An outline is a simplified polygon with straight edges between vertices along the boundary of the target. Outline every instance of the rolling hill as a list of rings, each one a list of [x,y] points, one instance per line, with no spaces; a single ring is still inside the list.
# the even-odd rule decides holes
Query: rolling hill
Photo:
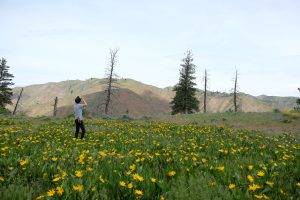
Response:
[[[100,79],[92,78],[84,81],[80,80],[72,80],[34,85],[24,87],[24,91],[18,108],[18,112],[29,116],[51,116],[53,111],[54,98],[58,96],[58,116],[66,116],[72,114],[72,107],[74,99],[77,95],[85,97],[89,105],[87,109],[87,113],[92,116],[103,115],[103,104],[105,97],[105,87],[106,79]],[[170,113],[169,103],[174,95],[172,87],[160,88],[142,83],[131,79],[119,79],[117,82],[118,89],[114,90],[112,101],[109,112],[113,115],[122,115],[128,110],[130,115],[134,117],[149,116],[166,113]],[[296,97],[277,97],[261,95],[257,97],[242,93],[239,96],[239,105],[241,110],[245,112],[268,112],[274,109],[285,110],[293,108],[295,105]],[[232,99],[229,93],[212,92],[208,92],[208,112],[225,112],[232,109]],[[21,89],[19,86],[13,89],[13,105],[9,105],[8,109],[12,110]],[[199,108],[202,109],[203,100],[203,92],[198,89],[197,96],[200,102]]]

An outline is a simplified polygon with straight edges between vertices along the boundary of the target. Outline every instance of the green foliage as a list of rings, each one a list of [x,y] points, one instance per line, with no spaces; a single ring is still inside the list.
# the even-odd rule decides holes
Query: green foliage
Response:
[[[121,120],[127,121],[132,120],[134,120],[127,114],[125,114],[121,116],[120,119]]]
[[[0,191],[0,195],[2,200],[6,200],[19,199],[17,200],[26,199],[33,199],[35,198],[31,195],[34,193],[33,188],[35,188],[31,185],[32,186],[26,185],[26,186],[15,184],[13,185],[9,185],[5,187],[3,187]]]
[[[293,120],[300,119],[300,112],[296,110],[291,110],[293,111],[285,112],[284,111],[283,116],[287,118],[287,119],[291,121],[293,118]]]
[[[284,119],[281,121],[284,123],[291,123],[293,121],[290,119],[286,119],[288,118]]]
[[[274,111],[272,112],[276,113],[280,113],[280,110],[276,108],[272,110]]]
[[[75,140],[73,134],[74,124],[73,119],[54,120],[46,121],[38,119],[0,117],[0,149],[1,153],[0,162],[0,193],[1,199],[64,199],[196,199],[254,199],[262,196],[266,199],[296,199],[300,195],[299,184],[299,170],[298,154],[300,146],[292,135],[283,135],[276,137],[269,137],[251,131],[243,130],[236,131],[230,128],[222,127],[187,125],[179,125],[167,123],[151,123],[115,120],[86,120],[86,125],[88,132],[85,140]],[[253,183],[249,181],[249,175],[254,179]],[[75,189],[78,185],[83,188],[79,190]],[[76,174],[79,170],[81,175]],[[132,188],[128,187],[131,182]],[[142,193],[137,194],[137,190]]]
[[[210,199],[220,199],[218,200],[225,199],[231,199],[235,195],[231,193],[228,189],[220,184],[218,184],[214,181],[214,177],[208,173],[198,173],[194,175],[196,176],[181,176],[176,179],[177,180],[172,181],[170,190],[167,194],[167,199],[177,200],[190,199],[188,200]]]
[[[300,112],[295,110],[291,112],[281,112],[277,113],[271,112],[260,113],[252,112],[254,113],[246,112],[241,112],[233,113],[235,112],[217,113],[205,113],[207,114],[199,113],[187,115],[177,115],[173,116],[169,115],[163,115],[157,116],[151,120],[154,121],[165,121],[182,124],[187,124],[191,123],[201,125],[209,125],[213,124],[219,126],[225,126],[239,129],[244,128],[250,130],[260,130],[267,134],[272,135],[277,134],[281,134],[285,132],[295,133],[296,136],[300,139],[300,135],[296,133],[299,133],[300,127]],[[287,118],[291,120],[290,123],[283,123],[283,120]]]
[[[198,106],[199,102],[196,97],[195,78],[194,73],[195,75],[195,68],[196,66],[192,63],[193,61],[192,55],[191,51],[188,51],[186,56],[183,60],[183,64],[181,64],[182,70],[181,68],[179,83],[174,87],[173,91],[175,91],[175,96],[171,102],[172,114],[182,113],[189,114],[199,110]]]
[[[300,98],[298,98],[296,102],[300,107]]]
[[[0,107],[0,114],[2,114],[6,115],[10,114],[10,111],[7,109],[1,106]]]
[[[12,79],[14,76],[8,72],[8,71],[10,67],[6,65],[7,61],[3,58],[0,61],[0,107],[4,107],[7,104],[11,104],[11,98],[13,94],[11,89],[10,86],[13,85],[12,80]]]

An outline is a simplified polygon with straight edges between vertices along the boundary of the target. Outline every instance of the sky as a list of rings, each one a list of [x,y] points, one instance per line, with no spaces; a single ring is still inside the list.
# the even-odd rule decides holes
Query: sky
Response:
[[[180,66],[187,50],[192,50],[196,72],[196,82],[199,89],[203,88],[203,80],[204,70],[207,69],[209,76],[209,90],[227,92],[232,91],[234,74],[237,68],[239,76],[239,91],[254,95],[299,96],[300,74],[300,0],[294,0],[145,0],[0,0],[0,57],[6,58],[14,76],[15,86],[23,86],[42,83],[78,79],[100,78],[104,77],[109,61],[109,49],[119,48],[118,59],[115,71],[120,78],[131,78],[144,83],[160,87],[165,87],[174,85],[178,82]]]

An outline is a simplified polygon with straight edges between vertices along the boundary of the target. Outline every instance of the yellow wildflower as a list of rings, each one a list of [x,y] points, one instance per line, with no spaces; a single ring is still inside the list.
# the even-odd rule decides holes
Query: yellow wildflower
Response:
[[[237,186],[233,183],[230,183],[228,187],[230,188],[228,189],[233,189]]]
[[[26,159],[24,160],[20,160],[19,163],[22,167],[23,166],[27,164],[28,164],[28,160]]]
[[[252,171],[251,170],[253,169],[253,165],[248,165],[248,170]]]
[[[73,185],[73,190],[77,192],[82,192],[84,188],[82,184],[75,184],[77,185]]]
[[[171,177],[175,175],[176,173],[174,170],[173,171],[169,171],[167,174],[167,176]]]
[[[120,186],[125,187],[126,187],[126,183],[124,181],[120,181],[119,184]]]
[[[254,177],[250,175],[247,175],[247,178],[250,183],[254,182]]]
[[[56,190],[57,194],[60,196],[63,194],[64,190],[62,187],[57,187]]]
[[[4,177],[0,176],[0,181],[3,182],[4,181]]]
[[[154,183],[158,182],[157,181],[157,179],[155,178],[151,178],[151,182]]]
[[[223,166],[219,166],[217,167],[216,168],[216,169],[222,172],[224,171],[225,167]]]
[[[59,181],[61,178],[59,177],[54,178],[52,181],[55,182]]]
[[[44,195],[41,195],[37,197],[36,200],[40,200],[44,198]]]
[[[103,175],[100,175],[99,180],[103,183],[107,182],[106,181],[102,176]]]
[[[261,195],[255,195],[254,194],[255,198],[260,199],[266,199],[266,200],[270,198],[268,197],[264,194],[259,194]]]
[[[67,174],[64,170],[62,173],[62,179],[65,179],[63,178],[67,176]]]
[[[144,181],[144,178],[138,174],[134,174],[133,177],[133,179],[140,182]]]
[[[262,187],[257,184],[252,183],[254,184],[248,186],[249,191],[253,191],[254,192],[256,190],[261,188]]]
[[[85,155],[83,154],[81,154],[78,159],[78,161],[80,164],[84,164],[85,162],[84,163]]]
[[[135,171],[136,167],[135,163],[134,165],[133,163],[132,166],[131,164],[129,168],[131,171]]]
[[[99,151],[98,155],[99,155],[100,158],[103,158],[107,156],[107,154],[103,151]]]
[[[264,171],[259,171],[257,174],[257,176],[262,177],[266,174],[265,173]]]
[[[140,197],[143,196],[143,191],[141,190],[136,190],[134,191],[135,195]]]
[[[75,176],[79,178],[80,178],[84,175],[83,174],[81,170],[76,170],[75,172]]]
[[[55,160],[56,162],[58,158],[56,157],[52,157],[51,160],[55,162]]]
[[[133,188],[133,184],[132,183],[128,183],[127,187],[128,189],[132,189]]]
[[[50,197],[54,196],[55,192],[55,190],[54,189],[50,189],[47,193],[47,196]]]

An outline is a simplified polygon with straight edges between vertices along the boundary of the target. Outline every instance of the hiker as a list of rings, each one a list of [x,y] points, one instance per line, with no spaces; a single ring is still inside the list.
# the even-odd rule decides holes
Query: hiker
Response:
[[[81,128],[81,138],[82,140],[84,136],[86,131],[84,125],[83,121],[83,117],[82,110],[83,112],[83,107],[87,106],[87,104],[84,98],[80,98],[78,95],[75,99],[74,109],[75,121],[76,128],[75,137],[78,138],[79,131]],[[81,103],[82,102],[84,103]]]

